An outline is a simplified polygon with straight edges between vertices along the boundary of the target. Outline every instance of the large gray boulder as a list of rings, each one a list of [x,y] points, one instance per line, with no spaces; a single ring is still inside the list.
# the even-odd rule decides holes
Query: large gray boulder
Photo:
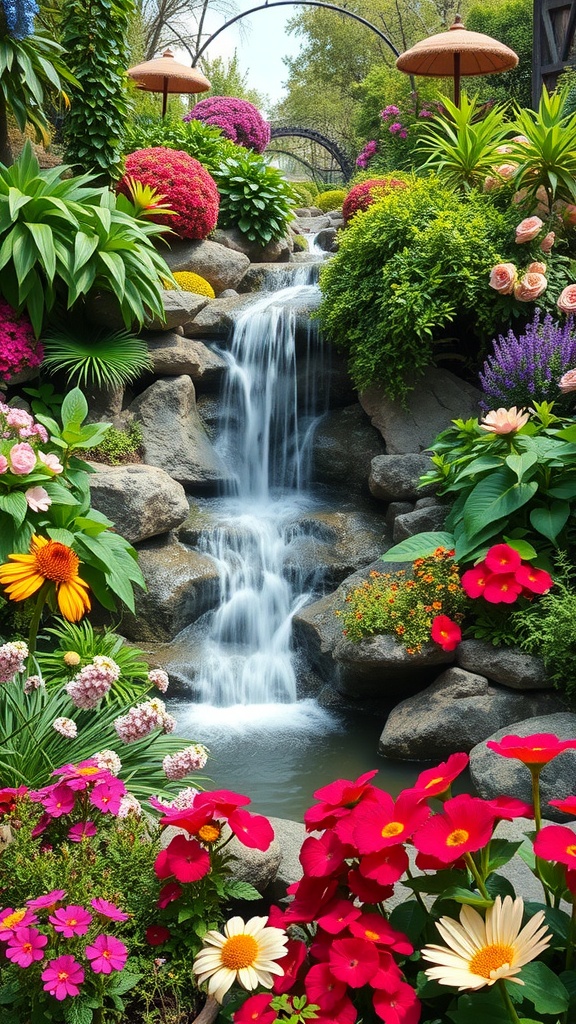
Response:
[[[339,639],[334,650],[334,659],[341,670],[336,682],[337,691],[353,699],[371,698],[384,702],[390,702],[423,689],[431,681],[438,666],[452,664],[455,659],[455,651],[445,651],[439,646],[432,643],[424,645],[421,651],[411,655],[390,634],[381,634],[353,643],[344,636]]]
[[[418,508],[395,516],[393,527],[393,537],[394,543],[398,543],[408,538],[424,532],[434,532],[443,530],[449,510],[449,506],[438,504]]]
[[[227,339],[233,329],[236,315],[246,306],[254,301],[254,297],[250,295],[235,295],[234,297],[213,299],[210,304],[201,310],[192,322],[188,323],[185,328],[186,337],[214,339]]]
[[[484,742],[473,748],[470,754],[470,771],[473,782],[480,796],[486,799],[491,799],[499,795],[513,796],[531,803],[531,778],[529,769],[518,760],[502,756],[488,748]],[[576,794],[576,750],[566,750],[543,767],[540,777],[543,815],[556,821],[567,823],[567,816],[548,804],[549,799],[562,799]],[[576,714],[568,711],[520,720],[500,729],[488,738],[497,742],[507,735],[527,736],[540,733],[551,733],[562,739],[576,739]]]
[[[431,487],[419,488],[420,477],[432,468],[432,462],[428,456],[412,453],[404,455],[396,455],[384,454],[376,456],[372,461],[370,470],[369,481],[370,493],[379,500],[386,502],[397,501],[413,501],[425,494],[432,493]]]
[[[370,424],[358,403],[345,408],[332,410],[322,419],[316,430],[313,442],[313,477],[318,482],[346,487],[349,491],[360,491],[366,488],[373,458],[384,453],[384,445],[378,433]]]
[[[529,655],[519,649],[504,647],[495,647],[486,641],[470,639],[462,642],[457,649],[457,664],[470,671],[482,673],[495,682],[515,690],[530,690],[551,688],[553,684],[547,677],[543,659]]]
[[[343,506],[336,510],[315,510],[302,514],[287,527],[291,537],[285,562],[285,569],[302,578],[302,571],[306,573],[305,588],[316,589],[320,573],[324,588],[336,587],[360,567],[373,562],[377,559],[384,546],[383,536],[384,524],[382,516],[369,510]]]
[[[195,492],[213,491],[230,478],[227,469],[211,444],[196,408],[194,384],[189,376],[183,375],[178,377],[159,379],[141,394],[131,405],[130,411],[142,427],[144,455],[147,464],[161,467],[188,490]]]
[[[137,464],[122,466],[110,466],[97,463],[91,463],[95,473],[89,477],[92,506],[106,515],[113,521],[118,532],[133,544],[167,532],[179,526],[188,517],[189,509],[184,488],[159,467]]]
[[[293,284],[296,270],[293,264],[264,262],[251,263],[238,286],[238,293],[251,293],[263,290],[268,291],[279,290]]]
[[[268,263],[285,262],[289,260],[293,245],[292,237],[288,231],[286,237],[270,242],[264,246],[252,241],[242,232],[237,228],[230,228],[226,229],[216,229],[212,235],[212,240],[232,250],[245,254],[251,262],[256,263],[263,262]]]
[[[217,294],[225,289],[237,287],[250,262],[245,254],[211,240],[192,241],[188,240],[172,240],[169,247],[162,247],[162,255],[172,271],[189,271],[200,275],[211,284]]]
[[[219,599],[219,577],[214,562],[205,556],[190,550],[169,536],[148,540],[138,546],[138,560],[148,588],[146,593],[136,587],[136,606],[135,615],[125,609],[122,620],[122,633],[127,639],[138,642],[167,642],[207,611],[216,606]]]
[[[379,753],[390,758],[413,760],[441,758],[458,751],[467,752],[498,729],[518,720],[519,716],[553,713],[562,710],[562,701],[555,695],[548,693],[519,694],[490,684],[486,678],[457,667],[448,669],[430,686],[399,704],[391,711],[380,738]]]
[[[169,331],[185,325],[194,320],[197,314],[211,301],[208,297],[181,290],[164,290],[162,296],[165,315],[163,319],[156,317],[146,319],[145,325],[148,330],[157,331]]]
[[[155,376],[172,376],[189,375],[196,384],[201,383],[203,390],[213,390],[218,388],[226,369],[225,361],[200,340],[186,338],[173,332],[163,332],[161,333],[151,333],[143,336],[147,344]]]
[[[373,385],[360,394],[360,403],[374,425],[381,433],[386,443],[387,451],[392,454],[403,454],[423,451],[429,448],[436,435],[450,426],[452,420],[458,418],[466,419],[479,416],[481,394],[477,389],[448,371],[430,367],[408,395],[404,404],[398,400],[391,400],[385,394],[381,385]]]

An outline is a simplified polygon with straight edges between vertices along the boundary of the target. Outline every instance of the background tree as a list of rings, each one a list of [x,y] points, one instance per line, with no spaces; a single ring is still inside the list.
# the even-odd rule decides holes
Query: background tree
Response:
[[[248,83],[249,70],[242,72],[240,68],[237,52],[235,49],[233,56],[227,60],[219,56],[211,60],[204,56],[200,62],[200,68],[211,84],[211,94],[215,96],[225,96],[234,97],[246,100],[261,110],[269,105],[268,97],[251,88]]]
[[[533,4],[532,0],[487,0],[482,0],[482,4],[472,6],[467,16],[466,25],[471,30],[484,33],[494,37],[513,49],[519,55],[519,62],[516,68],[504,73],[483,78],[470,80],[473,85],[469,92],[476,92],[479,97],[484,100],[492,98],[498,101],[514,100],[522,107],[531,107],[531,86],[533,31]]]

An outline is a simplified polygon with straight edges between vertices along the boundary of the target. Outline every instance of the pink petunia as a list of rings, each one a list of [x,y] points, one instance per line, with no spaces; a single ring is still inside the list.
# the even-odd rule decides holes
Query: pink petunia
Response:
[[[92,915],[81,906],[77,905],[69,905],[58,909],[49,917],[49,921],[53,924],[54,930],[66,938],[70,938],[86,934],[92,919]]]
[[[95,974],[110,974],[114,971],[118,971],[124,968],[128,955],[127,947],[117,937],[102,934],[97,936],[91,944],[87,945],[85,950],[86,956],[91,963],[91,967]]]
[[[488,551],[485,557],[485,564],[487,569],[492,573],[515,573],[520,568],[521,562],[520,554],[506,543],[501,544],[493,545]]]
[[[83,841],[83,839],[92,837],[97,834],[97,829],[92,821],[83,821],[75,824],[69,829],[68,838],[71,842],[79,843]]]
[[[426,822],[413,837],[413,843],[418,851],[433,856],[446,865],[453,863],[466,853],[474,852],[484,847],[489,841],[492,835],[495,817],[493,811],[483,799],[463,794],[449,800],[444,804],[443,813],[435,815]]]
[[[398,981],[396,987],[391,991],[380,989],[374,992],[373,999],[374,1009],[379,1018],[387,1024],[418,1024],[421,1014],[421,1005],[412,986],[402,981]]]
[[[66,891],[61,889],[57,889],[51,891],[48,893],[36,898],[27,901],[27,906],[32,909],[51,909],[55,904],[63,899],[66,895]]]
[[[121,910],[114,904],[102,898],[97,898],[90,901],[93,909],[99,914],[107,919],[122,922],[129,919],[129,915]]]
[[[346,848],[337,836],[332,831],[327,831],[319,838],[309,837],[304,842],[301,848],[299,858],[306,875],[313,877],[326,877],[337,873],[345,862]]]
[[[53,818],[57,818],[70,813],[73,810],[75,802],[75,793],[64,783],[45,788],[41,801],[47,813]],[[35,799],[36,794],[32,794],[32,799]]]
[[[338,980],[344,982],[352,988],[360,988],[369,982],[379,969],[379,957],[375,946],[370,942],[356,938],[344,938],[335,940],[330,950],[329,957],[329,964],[332,975]]]
[[[378,946],[382,946],[405,956],[410,956],[414,950],[412,945],[404,934],[394,929],[379,913],[363,913],[349,924],[350,933],[355,937],[366,939]]]
[[[359,917],[361,912],[359,908],[355,907],[349,900],[336,898],[317,919],[318,925],[325,931],[332,935],[336,935],[345,930],[352,921]]]
[[[21,968],[26,968],[36,961],[42,960],[44,956],[43,948],[48,944],[48,937],[34,928],[29,927],[17,928],[10,938],[5,953],[6,957]]]
[[[182,835],[177,835],[172,839],[165,852],[167,865],[171,874],[180,882],[184,883],[197,881],[204,877],[210,871],[210,855],[195,839],[188,839]]]
[[[165,908],[172,902],[178,899],[182,895],[183,891],[182,887],[179,883],[174,881],[165,884],[160,891],[156,906],[161,909]]]
[[[72,955],[67,954],[50,961],[41,976],[44,982],[43,989],[53,996],[61,1002],[69,996],[76,996],[80,994],[80,986],[84,980],[85,974],[84,970]]]
[[[332,972],[330,966],[326,963],[320,963],[313,966],[308,972],[305,979],[305,990],[309,1002],[317,1005],[323,1013],[329,1013],[338,1006],[346,994],[347,986],[345,982],[337,979]]]
[[[89,797],[90,803],[97,808],[103,813],[109,813],[116,815],[120,807],[121,800],[126,791],[126,787],[121,780],[111,777],[109,781],[97,783],[91,792]]]
[[[285,956],[277,962],[284,972],[282,976],[276,975],[273,979],[273,989],[276,994],[280,994],[290,991],[296,982],[301,968],[307,956],[307,947],[304,941],[289,939],[287,943]],[[272,916],[269,916],[268,925],[274,927],[280,926],[283,927],[283,923],[279,925]]]
[[[449,756],[446,761],[433,768],[427,769],[420,773],[411,791],[419,794],[424,798],[440,796],[450,789],[451,784],[467,767],[469,763],[469,757],[467,753],[458,752]]]

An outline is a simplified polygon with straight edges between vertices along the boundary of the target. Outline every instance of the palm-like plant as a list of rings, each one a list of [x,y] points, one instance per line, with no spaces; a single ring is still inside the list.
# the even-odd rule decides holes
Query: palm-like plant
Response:
[[[116,390],[136,379],[152,365],[146,343],[126,330],[111,332],[105,329],[94,329],[84,325],[77,331],[66,326],[51,330],[43,340],[45,355],[43,366],[50,374],[65,372],[68,384],[91,390],[95,387],[107,390]]]
[[[497,104],[483,115],[476,98],[470,99],[463,93],[459,107],[446,97],[441,98],[446,112],[424,128],[417,150],[428,157],[422,166],[438,174],[444,184],[454,188],[466,189],[481,186],[489,175],[494,173],[494,167],[503,161],[498,149],[507,133],[507,127],[504,122],[506,107]]]
[[[569,87],[550,94],[543,88],[538,110],[517,109],[513,127],[524,137],[524,141],[512,141],[510,145],[512,150],[510,156],[519,166],[514,180],[518,189],[526,189],[528,198],[535,198],[537,191],[543,187],[546,191],[550,210],[554,201],[559,199],[572,203],[576,200],[576,113],[569,104]]]

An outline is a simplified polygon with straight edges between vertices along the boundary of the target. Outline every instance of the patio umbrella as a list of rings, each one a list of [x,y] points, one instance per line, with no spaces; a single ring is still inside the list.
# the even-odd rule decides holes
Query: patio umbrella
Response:
[[[211,84],[198,69],[184,65],[176,61],[171,50],[167,49],[160,58],[156,58],[128,69],[127,74],[137,83],[138,87],[147,91],[158,92],[163,94],[162,116],[165,116],[166,110],[168,93],[175,94],[186,93],[190,94],[204,92],[211,88]]]
[[[460,80],[462,76],[488,75],[505,71],[517,66],[519,58],[513,50],[492,37],[465,29],[460,15],[456,15],[454,23],[448,31],[436,34],[418,42],[410,49],[398,57],[395,65],[403,72],[416,75],[438,77],[454,77],[454,103],[459,106],[460,92]]]

